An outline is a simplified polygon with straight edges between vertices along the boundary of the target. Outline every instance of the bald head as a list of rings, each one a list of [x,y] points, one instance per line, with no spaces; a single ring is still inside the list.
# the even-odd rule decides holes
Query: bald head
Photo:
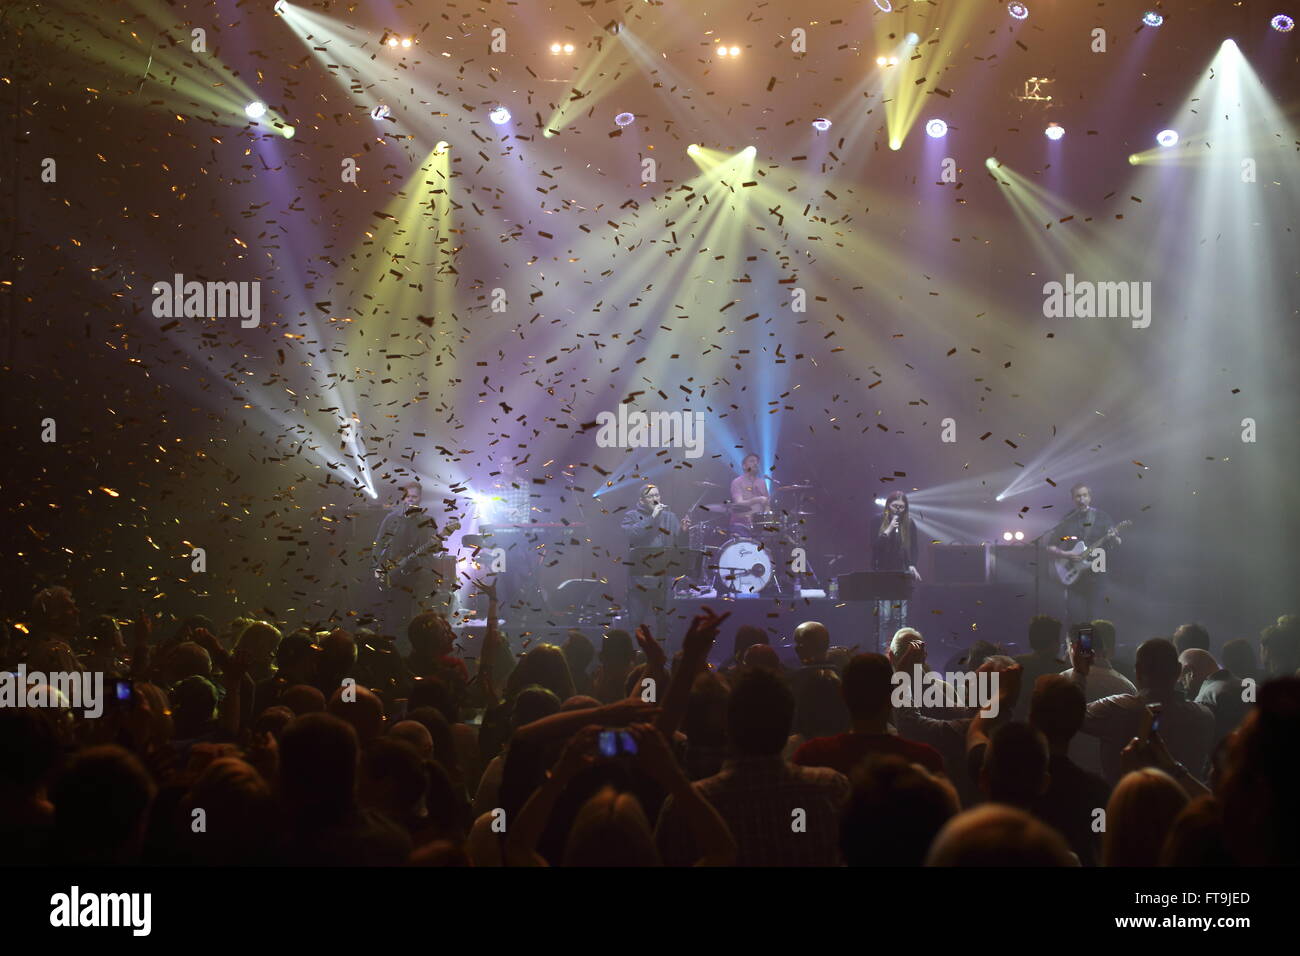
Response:
[[[1197,695],[1204,680],[1218,671],[1220,667],[1216,659],[1206,650],[1199,648],[1188,648],[1178,657],[1182,668],[1181,677],[1186,687],[1188,696],[1193,698]]]
[[[824,661],[830,646],[830,637],[828,629],[821,622],[803,622],[795,629],[794,640],[796,651],[800,659],[806,663]]]

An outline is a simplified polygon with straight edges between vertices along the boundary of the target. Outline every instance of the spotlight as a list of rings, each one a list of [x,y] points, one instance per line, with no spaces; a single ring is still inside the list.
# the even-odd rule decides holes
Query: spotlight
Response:
[[[502,125],[508,123],[511,118],[510,112],[503,106],[498,106],[491,111],[488,115],[491,122],[496,125]]]
[[[882,67],[886,65],[888,61],[886,57],[882,56],[878,56],[876,59],[876,65]]]
[[[1025,537],[1024,532],[1019,530],[1014,533],[1015,540],[1019,541],[1023,541]]]
[[[1045,129],[1044,134],[1049,140],[1056,141],[1061,139],[1065,133],[1065,129],[1058,124],[1052,121]]]
[[[634,114],[630,112],[623,112],[618,114],[617,114],[614,121],[620,127],[625,127],[632,124],[635,120]]]
[[[729,55],[729,51],[727,47],[723,46],[719,46],[717,49],[717,54],[720,56],[725,57]]]
[[[265,115],[267,111],[266,105],[260,101],[253,101],[244,108],[245,115],[250,119],[256,120]]]
[[[1013,533],[1009,531],[1004,531],[1002,535],[1003,540],[1009,542],[1013,540]]]
[[[388,118],[391,112],[390,107],[385,104],[379,104],[372,109],[371,114],[372,118],[378,121]]]
[[[811,125],[816,129],[823,132],[829,130],[833,124],[828,118],[819,118],[812,121]]]
[[[687,148],[688,155],[693,156],[697,156],[700,152],[700,147],[696,144],[690,144]]]
[[[398,37],[393,36],[388,38],[384,41],[391,48],[395,48],[399,45],[400,41]]]
[[[1163,16],[1155,11],[1147,11],[1142,18],[1142,22],[1149,27],[1159,27],[1163,22]]]
[[[1026,4],[1019,2],[1013,2],[1008,4],[1008,12],[1014,19],[1023,20],[1027,18],[1029,14],[1029,10]]]
[[[880,11],[885,13],[892,12],[892,0],[874,0],[875,5]]]
[[[565,43],[563,47],[563,52],[566,54],[571,54],[574,52],[575,48],[574,44],[570,43]]]
[[[401,39],[401,46],[404,48],[411,48],[413,41],[410,37]]]
[[[888,59],[888,66],[896,66],[899,62],[899,58],[896,56],[890,56]]]
[[[905,46],[909,47],[913,47],[919,44],[919,35],[914,32],[910,32],[905,35],[904,42]]]
[[[1282,32],[1291,32],[1296,24],[1293,18],[1284,14],[1278,14],[1271,19],[1270,24],[1275,31]]]
[[[1166,129],[1157,134],[1156,139],[1157,143],[1161,146],[1167,148],[1175,146],[1179,141],[1179,135],[1176,130]]]
[[[1140,156],[1137,154],[1131,154],[1128,158],[1128,162],[1132,165],[1138,165],[1140,161]]]
[[[273,12],[278,15],[283,15],[287,8],[287,4],[286,0],[277,0],[273,7]]]
[[[550,47],[550,51],[554,56],[560,53],[562,49],[562,44],[558,43],[552,43]]]
[[[731,46],[730,49],[730,55],[733,57],[738,57],[741,53],[740,47],[736,46]]]
[[[434,153],[437,155],[444,155],[449,151],[450,145],[447,141],[439,141],[435,144]]]
[[[926,123],[925,130],[928,136],[935,139],[944,137],[948,130],[948,126],[944,120],[936,118],[930,120]]]
[[[755,146],[752,145],[747,147],[742,151],[742,155],[748,158],[752,158],[756,155],[757,151]]]
[[[282,128],[281,132],[284,138],[289,139],[293,138],[296,132],[295,126],[285,124]]]

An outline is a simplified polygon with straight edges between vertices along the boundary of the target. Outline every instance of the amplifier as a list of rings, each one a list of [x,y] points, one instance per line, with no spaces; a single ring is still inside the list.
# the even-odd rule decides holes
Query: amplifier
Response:
[[[933,583],[942,585],[961,584],[985,584],[988,579],[989,550],[986,544],[974,545],[953,544],[933,546],[930,550]]]

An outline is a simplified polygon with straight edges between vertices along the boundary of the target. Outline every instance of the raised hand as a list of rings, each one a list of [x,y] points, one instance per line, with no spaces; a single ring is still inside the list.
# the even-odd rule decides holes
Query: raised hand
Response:
[[[635,634],[637,642],[646,656],[647,662],[652,669],[664,669],[667,661],[666,655],[662,647],[653,637],[647,626],[641,625],[636,628]]]
[[[683,640],[683,652],[685,656],[691,657],[706,658],[716,638],[721,625],[730,615],[731,611],[719,616],[710,607],[704,606],[700,614],[695,616],[689,629]]]

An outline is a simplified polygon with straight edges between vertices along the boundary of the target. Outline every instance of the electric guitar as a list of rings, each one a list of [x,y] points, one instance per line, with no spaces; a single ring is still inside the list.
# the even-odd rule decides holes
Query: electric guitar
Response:
[[[445,539],[460,529],[459,521],[453,520],[428,542],[410,554],[394,562],[384,562],[376,571],[376,577],[386,589],[399,589],[409,584],[426,564],[441,581],[455,580],[455,556],[446,554]],[[437,555],[431,561],[423,562],[428,555]]]
[[[1117,537],[1119,533],[1132,525],[1132,520],[1125,520],[1108,530],[1104,536],[1091,546],[1077,539],[1070,549],[1060,548],[1068,551],[1068,556],[1055,559],[1054,566],[1057,576],[1063,585],[1072,586],[1085,571],[1090,571],[1094,552],[1105,544],[1109,539]]]

